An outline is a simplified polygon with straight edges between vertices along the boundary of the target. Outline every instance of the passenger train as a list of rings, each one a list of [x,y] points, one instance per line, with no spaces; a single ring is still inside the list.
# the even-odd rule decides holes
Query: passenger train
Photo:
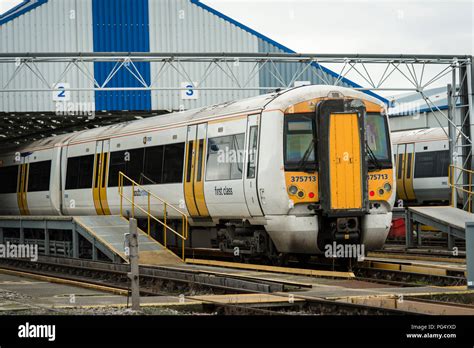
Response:
[[[333,243],[354,244],[363,243],[366,251],[379,248],[384,244],[391,225],[396,183],[388,119],[383,103],[367,94],[343,87],[314,85],[293,88],[238,101],[61,135],[33,142],[17,148],[4,149],[0,157],[0,215],[118,215],[120,211],[119,176],[122,172],[189,216],[189,239],[186,244],[193,247],[218,247],[228,253],[238,246],[242,254],[267,256],[297,254],[301,256],[324,253],[325,246]],[[152,214],[163,217],[163,204],[152,205]],[[179,223],[178,215],[170,209],[167,218]],[[146,197],[135,196],[136,203],[146,205]],[[124,204],[123,210],[130,211],[131,205]]]
[[[394,160],[396,165],[397,199],[401,199],[405,205],[414,204],[445,204],[449,201],[451,189],[448,185],[448,172],[450,163],[449,146],[448,138],[446,134],[447,129],[439,128],[429,128],[416,130],[392,132],[392,136]]]

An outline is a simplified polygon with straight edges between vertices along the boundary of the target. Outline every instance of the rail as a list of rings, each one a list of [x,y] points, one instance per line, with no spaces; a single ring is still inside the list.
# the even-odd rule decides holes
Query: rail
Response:
[[[467,211],[472,213],[472,196],[474,192],[472,189],[472,178],[474,171],[469,170],[455,165],[450,165],[448,172],[448,184],[451,189],[451,206],[455,207],[453,202],[457,202],[454,195],[457,194],[457,189],[466,194],[468,202],[464,202],[464,206],[466,209],[466,203],[467,203]],[[456,183],[457,179],[464,173],[467,174],[468,180],[468,184],[460,183]],[[455,173],[456,170],[459,170],[460,172],[457,178],[455,179],[456,174]]]
[[[185,255],[185,242],[188,237],[188,219],[187,215],[150,191],[126,175],[122,172],[119,172],[119,178],[118,189],[120,197],[120,212],[121,216],[126,217],[123,213],[123,200],[125,200],[131,204],[131,217],[135,218],[135,209],[139,210],[146,215],[148,223],[147,230],[148,235],[150,236],[151,230],[151,220],[154,220],[163,226],[163,238],[165,249],[167,246],[167,234],[168,230],[175,234],[175,235],[181,239],[182,249],[182,258],[184,261]],[[169,209],[173,210],[181,217],[182,227],[182,234],[169,226],[167,216]],[[152,205],[151,202],[152,197],[163,204],[163,221],[159,218],[152,214],[151,209]],[[135,188],[147,193],[147,209],[144,208],[135,202]],[[124,179],[131,184],[131,199],[124,194]]]

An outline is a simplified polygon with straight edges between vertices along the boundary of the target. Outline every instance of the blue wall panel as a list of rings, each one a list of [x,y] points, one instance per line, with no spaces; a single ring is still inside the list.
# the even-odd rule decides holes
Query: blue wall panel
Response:
[[[93,24],[93,44],[94,52],[149,52],[149,25],[148,0],[92,0]],[[151,110],[151,91],[112,91],[108,92],[96,91],[95,98],[96,110],[142,110],[147,111]],[[110,87],[142,87],[141,83],[123,66],[110,81],[106,86]],[[99,84],[103,83],[116,63],[99,62],[94,64],[94,75]],[[133,63],[147,84],[150,84],[150,62]],[[135,71],[133,66],[129,65],[130,70]]]

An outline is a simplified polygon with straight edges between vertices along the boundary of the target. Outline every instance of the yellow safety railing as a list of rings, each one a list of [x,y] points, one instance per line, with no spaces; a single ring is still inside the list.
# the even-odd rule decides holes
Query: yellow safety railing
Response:
[[[474,171],[469,170],[454,165],[450,165],[448,173],[448,184],[451,189],[451,205],[454,206],[455,199],[454,198],[457,193],[457,189],[465,193],[466,193],[467,199],[467,211],[472,213],[472,196],[474,192],[472,189],[472,178]],[[468,183],[456,183],[457,179],[455,177],[456,175],[455,170],[459,170],[458,178],[464,174],[467,174],[468,179]],[[466,204],[466,202],[463,203]]]
[[[118,189],[120,197],[120,215],[126,217],[123,213],[123,201],[124,199],[131,204],[131,217],[135,218],[135,209],[139,210],[146,215],[148,222],[147,232],[150,237],[151,230],[151,219],[162,225],[164,230],[164,246],[167,247],[167,231],[169,230],[181,239],[182,249],[182,258],[184,261],[185,255],[185,242],[188,237],[188,219],[187,215],[148,190],[126,175],[122,172],[119,172],[119,176]],[[167,215],[170,209],[174,210],[181,217],[182,227],[182,233],[180,233],[167,224]],[[152,197],[163,204],[163,218],[162,220],[151,213],[151,201]],[[147,208],[145,209],[135,202],[135,187],[147,193]],[[130,183],[131,191],[131,199],[124,195],[124,179]]]

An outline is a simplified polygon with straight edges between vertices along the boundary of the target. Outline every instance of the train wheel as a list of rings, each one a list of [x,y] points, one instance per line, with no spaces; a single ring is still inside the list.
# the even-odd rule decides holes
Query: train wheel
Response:
[[[288,263],[288,254],[283,253],[279,253],[279,254],[272,258],[272,262],[274,266],[286,266]]]
[[[296,256],[299,265],[304,266],[308,264],[310,260],[311,256],[306,254],[301,254],[303,255],[298,255]]]

